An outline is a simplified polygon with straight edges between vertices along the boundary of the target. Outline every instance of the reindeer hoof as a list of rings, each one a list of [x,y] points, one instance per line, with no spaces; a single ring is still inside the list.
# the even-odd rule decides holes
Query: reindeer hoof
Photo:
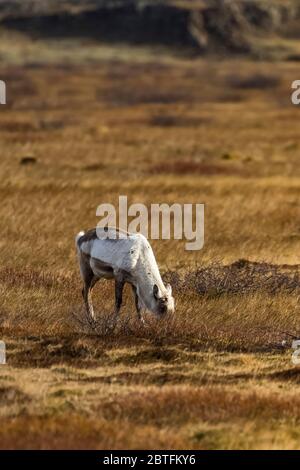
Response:
[[[140,317],[139,318],[140,323],[143,327],[147,327],[148,325],[144,318],[142,316]]]
[[[113,317],[107,324],[104,330],[105,334],[113,333],[116,327],[117,323],[118,317]]]

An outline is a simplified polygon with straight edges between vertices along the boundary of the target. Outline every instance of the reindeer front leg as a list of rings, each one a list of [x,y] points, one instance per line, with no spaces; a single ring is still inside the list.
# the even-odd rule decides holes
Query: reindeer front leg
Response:
[[[142,317],[140,304],[139,302],[139,298],[138,298],[136,286],[132,284],[132,288],[134,295],[135,301],[135,305],[138,318],[140,322],[144,325],[145,325],[145,322],[143,317]]]
[[[115,328],[119,315],[122,303],[123,291],[124,286],[125,282],[123,276],[119,275],[118,274],[115,278],[115,309],[112,321],[111,328]]]

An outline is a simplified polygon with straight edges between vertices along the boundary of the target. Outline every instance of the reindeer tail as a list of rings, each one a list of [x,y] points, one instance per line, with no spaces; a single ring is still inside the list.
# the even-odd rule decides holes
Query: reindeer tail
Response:
[[[78,243],[80,239],[85,233],[84,231],[81,231],[76,235],[75,240],[75,246],[78,251],[79,245],[78,247]]]

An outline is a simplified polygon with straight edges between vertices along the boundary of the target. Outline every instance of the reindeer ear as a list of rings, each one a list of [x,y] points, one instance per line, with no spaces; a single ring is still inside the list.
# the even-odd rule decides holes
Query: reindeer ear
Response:
[[[166,287],[167,293],[170,295],[172,295],[172,288],[170,284],[167,284]]]
[[[153,294],[155,299],[158,299],[158,295],[159,291],[158,286],[155,284],[154,283],[153,290]]]

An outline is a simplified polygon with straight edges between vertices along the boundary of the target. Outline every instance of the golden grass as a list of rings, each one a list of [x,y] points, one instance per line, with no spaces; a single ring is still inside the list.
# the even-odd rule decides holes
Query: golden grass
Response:
[[[299,369],[291,364],[290,343],[299,333],[299,279],[300,249],[298,197],[300,193],[298,109],[290,104],[290,82],[297,78],[298,64],[196,60],[192,65],[182,61],[166,63],[108,62],[93,66],[1,66],[0,77],[8,83],[9,103],[0,109],[1,248],[0,289],[1,293],[0,324],[1,338],[7,342],[7,366],[0,367],[0,447],[12,448],[299,448]],[[205,244],[200,252],[186,252],[182,241],[153,241],[153,247],[163,275],[172,282],[177,306],[175,318],[158,322],[148,317],[148,327],[142,327],[136,320],[130,290],[126,288],[125,303],[117,330],[108,335],[103,328],[113,308],[113,285],[103,282],[95,288],[94,301],[99,323],[95,330],[85,321],[73,235],[97,224],[96,209],[102,201],[117,204],[120,193],[128,195],[129,203],[198,202],[206,203]]]

